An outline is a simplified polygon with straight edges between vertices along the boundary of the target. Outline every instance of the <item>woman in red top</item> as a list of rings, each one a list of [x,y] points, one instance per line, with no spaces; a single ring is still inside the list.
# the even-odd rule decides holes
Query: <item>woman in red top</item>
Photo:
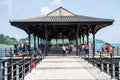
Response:
[[[111,53],[110,52],[110,46],[111,48],[110,44],[107,44],[106,47],[107,54]]]

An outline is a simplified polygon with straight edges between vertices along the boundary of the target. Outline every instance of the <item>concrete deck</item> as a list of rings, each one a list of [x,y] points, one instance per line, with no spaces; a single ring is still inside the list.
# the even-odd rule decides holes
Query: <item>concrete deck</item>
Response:
[[[85,61],[81,58],[77,56],[48,56],[41,62],[39,62],[41,63],[37,65],[36,68],[33,69],[32,72],[27,75],[24,80],[111,80],[110,77],[111,76],[109,76],[105,73],[104,72],[100,72],[100,70],[95,67],[86,61]]]

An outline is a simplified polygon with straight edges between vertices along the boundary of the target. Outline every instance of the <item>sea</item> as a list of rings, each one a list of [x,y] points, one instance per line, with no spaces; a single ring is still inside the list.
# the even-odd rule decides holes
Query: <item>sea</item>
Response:
[[[119,56],[120,56],[120,43],[111,43],[110,45],[114,47],[115,47],[114,55]],[[96,51],[101,51],[101,47],[102,48],[104,44],[96,44],[95,47]]]
[[[0,57],[5,56],[6,53],[3,52],[5,51],[1,51],[2,50],[6,50],[5,49],[9,50],[11,48],[13,50],[13,47],[15,46],[11,45],[0,45],[0,52]],[[115,55],[120,55],[120,43],[112,43],[114,44],[110,44],[115,47]],[[94,51],[101,51],[101,47],[105,44],[96,44],[95,47],[96,50]],[[90,48],[91,50],[91,45]],[[13,52],[13,51],[12,51],[12,52]]]
[[[10,48],[13,50],[13,47],[15,46],[11,45],[1,45],[0,48],[0,57],[2,57],[3,56],[4,58],[7,51],[4,50],[10,50]],[[12,52],[13,52],[13,51],[12,51]]]

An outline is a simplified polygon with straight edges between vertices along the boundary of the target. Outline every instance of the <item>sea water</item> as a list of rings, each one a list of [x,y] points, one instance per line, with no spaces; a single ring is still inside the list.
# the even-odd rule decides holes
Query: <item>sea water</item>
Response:
[[[116,44],[118,43],[114,44],[116,43],[112,44],[109,44],[114,47],[115,47],[114,55],[120,56],[120,44]],[[95,47],[96,50],[94,51],[101,51],[101,47],[102,48],[104,44],[96,44]]]
[[[115,47],[115,51],[114,55],[120,55],[120,44],[116,43],[117,44],[110,44]],[[3,45],[5,46],[0,46],[0,49],[5,50],[5,47],[8,51],[10,48],[13,50],[13,47],[15,46],[11,45]],[[101,51],[101,46],[102,48],[104,44],[96,44],[95,47],[95,51]],[[0,50],[0,58],[3,54],[2,55]],[[90,50],[91,48],[92,50],[91,45],[88,45],[90,46]],[[4,57],[5,55],[7,53],[4,53]],[[12,51],[12,52],[13,52],[14,51]]]
[[[10,50],[10,47],[13,51],[13,45],[2,45],[4,46],[0,46],[0,59],[3,55],[4,58],[6,53],[7,54],[5,51],[5,49]]]

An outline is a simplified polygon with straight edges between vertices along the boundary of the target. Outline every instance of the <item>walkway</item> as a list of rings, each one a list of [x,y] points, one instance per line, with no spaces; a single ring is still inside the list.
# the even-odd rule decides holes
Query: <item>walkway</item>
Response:
[[[106,74],[102,72],[100,72],[100,70],[95,67],[94,68],[91,64],[76,56],[48,56],[41,62],[39,62],[41,63],[37,65],[36,68],[33,69],[32,72],[28,74],[25,78],[25,80],[112,80],[109,78],[111,77]]]

